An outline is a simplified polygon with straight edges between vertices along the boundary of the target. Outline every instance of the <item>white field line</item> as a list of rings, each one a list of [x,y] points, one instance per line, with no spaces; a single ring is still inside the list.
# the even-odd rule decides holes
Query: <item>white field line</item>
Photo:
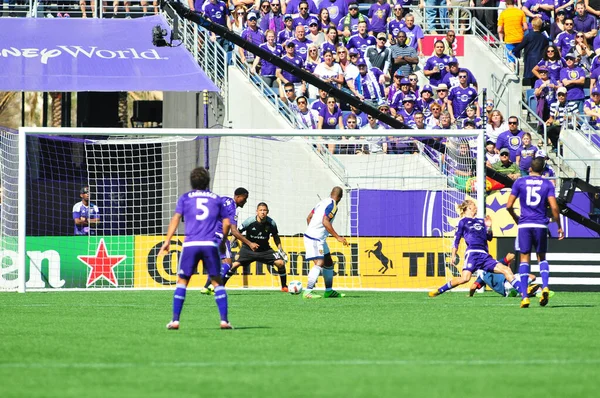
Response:
[[[353,367],[370,366],[498,366],[521,365],[525,366],[534,365],[600,365],[600,358],[543,359],[522,360],[511,359],[461,360],[406,360],[399,359],[385,360],[354,359],[342,360],[311,360],[289,361],[225,361],[221,362],[211,361],[185,362],[156,362],[138,363],[130,362],[118,363],[90,362],[84,363],[80,362],[74,363],[48,362],[22,362],[0,363],[0,369],[58,369],[65,368],[82,369],[161,368],[195,368],[218,367],[284,367],[329,366],[333,365]]]

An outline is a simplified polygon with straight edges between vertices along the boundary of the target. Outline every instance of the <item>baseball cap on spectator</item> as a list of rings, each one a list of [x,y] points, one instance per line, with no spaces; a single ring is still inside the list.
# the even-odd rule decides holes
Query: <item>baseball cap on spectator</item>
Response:
[[[421,93],[425,92],[429,92],[433,94],[433,90],[431,86],[429,85],[424,85],[422,89],[421,88]]]
[[[493,141],[487,140],[485,145],[487,146],[488,145],[494,145],[495,147],[495,143]]]
[[[403,103],[406,102],[415,102],[415,97],[412,95],[407,95],[403,97],[402,101]]]
[[[409,79],[405,77],[403,77],[400,82],[401,85],[410,85],[411,83]]]
[[[535,155],[535,158],[548,158],[548,157],[545,151],[543,150],[538,150]]]
[[[548,72],[548,68],[544,65],[538,67],[538,72]]]
[[[317,18],[315,17],[311,17],[308,22],[309,26],[314,25],[318,25],[318,21],[319,22]]]
[[[442,83],[437,86],[437,90],[448,90],[448,86],[446,84]]]
[[[291,40],[289,40],[285,43],[285,47],[295,47],[295,42]]]
[[[349,55],[357,55],[359,54],[357,49],[353,47],[348,50]]]
[[[251,12],[249,13],[248,14],[247,19],[249,20],[253,19],[257,19],[257,17],[256,13],[252,12]]]
[[[571,53],[567,53],[564,58],[567,59],[572,59],[574,60],[578,57],[575,54],[570,52]]]
[[[564,87],[559,87],[557,90],[557,94],[561,93],[565,94],[567,93],[567,89]]]
[[[308,100],[306,96],[302,95],[301,95],[296,98],[296,102],[297,102],[302,99],[308,102]]]
[[[600,94],[600,88],[596,86],[595,85],[593,89],[592,87],[591,93],[592,95],[596,94]]]
[[[464,121],[463,126],[464,127],[469,125],[475,127],[476,127],[476,124],[474,120],[473,120],[468,119]]]
[[[358,3],[354,2],[353,2],[348,5],[348,10],[355,9],[359,9]]]
[[[456,57],[449,57],[447,63],[448,65],[453,64],[458,64],[458,61]]]
[[[378,110],[382,110],[380,109],[385,108],[389,109],[390,107],[387,103],[383,103],[378,106]]]
[[[508,148],[502,148],[499,153],[501,155],[505,154],[510,155],[510,152]]]
[[[89,187],[85,186],[80,189],[80,194],[88,194],[89,192]]]
[[[399,77],[403,77],[402,71],[400,69],[396,70],[396,71],[394,75]]]
[[[290,14],[285,14],[284,17],[284,21],[288,19],[293,19],[292,15]]]
[[[383,39],[387,39],[387,36],[385,32],[381,32],[377,34],[376,38],[378,39],[383,38]]]
[[[366,66],[367,65],[365,60],[363,58],[359,58],[357,62],[356,63],[357,66],[361,66],[362,65]]]
[[[471,104],[467,106],[467,109],[476,110],[477,110],[477,106],[473,104]]]

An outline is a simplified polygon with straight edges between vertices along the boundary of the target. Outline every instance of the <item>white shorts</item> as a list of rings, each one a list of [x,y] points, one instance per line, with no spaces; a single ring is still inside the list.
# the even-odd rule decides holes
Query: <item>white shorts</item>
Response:
[[[306,253],[305,260],[323,259],[326,254],[329,254],[329,248],[326,241],[317,240],[309,238],[304,235],[304,244]]]

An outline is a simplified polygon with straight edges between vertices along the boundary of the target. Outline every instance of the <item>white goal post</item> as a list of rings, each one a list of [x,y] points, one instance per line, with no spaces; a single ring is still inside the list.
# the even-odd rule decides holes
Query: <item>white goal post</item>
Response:
[[[257,203],[266,202],[290,260],[287,265],[288,279],[305,281],[309,263],[304,258],[302,239],[308,213],[319,200],[328,196],[333,186],[341,186],[345,191],[333,227],[349,239],[350,247],[342,247],[333,240],[329,242],[336,269],[335,285],[341,289],[423,290],[438,286],[457,271],[446,260],[457,219],[456,206],[469,195],[477,200],[480,217],[485,212],[485,177],[485,153],[484,130],[240,130],[68,128],[22,128],[17,132],[0,128],[0,173],[2,186],[0,291],[20,291],[44,289],[173,288],[183,227],[170,254],[161,259],[156,256],[178,197],[189,190],[189,172],[200,165],[210,169],[212,191],[222,196],[232,196],[235,189],[242,186],[250,192],[247,205],[239,210],[238,223],[255,215]],[[253,264],[229,281],[228,287],[276,288],[280,282],[276,272],[268,264]],[[89,187],[90,202],[99,207],[99,221],[76,235],[72,209],[81,199],[81,188]],[[431,136],[444,146],[442,152],[430,148]],[[198,275],[192,287],[202,287],[206,276]]]

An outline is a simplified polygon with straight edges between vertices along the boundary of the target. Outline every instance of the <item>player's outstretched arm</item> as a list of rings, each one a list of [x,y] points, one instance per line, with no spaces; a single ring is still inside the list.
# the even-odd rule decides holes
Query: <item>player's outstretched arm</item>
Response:
[[[253,250],[253,251],[257,249],[259,246],[258,244],[250,241],[238,230],[237,226],[232,224],[230,230],[231,230],[231,234],[237,239],[241,241]]]
[[[558,228],[558,239],[561,240],[564,238],[564,234],[563,230],[561,226],[561,223],[559,215],[560,211],[555,197],[553,196],[549,196],[548,198],[548,202],[550,206],[552,213],[553,218],[557,224]]]
[[[166,237],[160,251],[159,250],[159,255],[165,254],[169,251],[171,239],[175,233],[177,229],[182,216],[181,214],[175,213],[170,221]]]
[[[328,232],[341,243],[345,246],[349,245],[348,244],[347,240],[343,237],[342,237],[336,232],[331,223],[329,218],[326,214],[323,218],[323,225]]]

